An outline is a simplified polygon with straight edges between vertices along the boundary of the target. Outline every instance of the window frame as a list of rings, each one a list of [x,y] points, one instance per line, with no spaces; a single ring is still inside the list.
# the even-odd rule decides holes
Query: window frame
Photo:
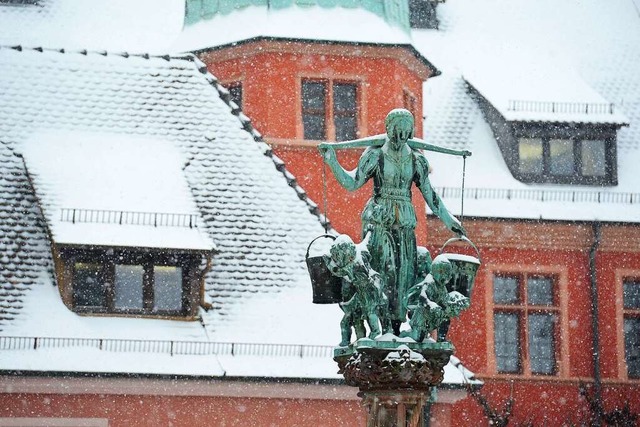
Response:
[[[513,133],[515,144],[513,148],[513,169],[515,177],[524,183],[547,183],[585,185],[613,185],[617,184],[616,132],[606,127],[582,126],[575,124],[561,127],[548,123],[537,124],[523,123],[513,124]],[[582,147],[583,141],[600,140],[604,142],[604,175],[584,175],[582,171]],[[573,173],[565,175],[551,173],[551,153],[550,140],[566,140],[571,141],[573,149]],[[522,172],[520,168],[520,156],[519,151],[521,139],[540,139],[542,143],[542,170],[541,174]]]
[[[310,142],[336,141],[336,128],[335,121],[336,113],[334,99],[334,85],[341,84],[354,85],[356,92],[355,102],[356,106],[355,113],[355,139],[359,138],[366,133],[364,115],[364,101],[365,97],[363,93],[365,86],[361,78],[340,76],[341,77],[335,77],[300,75],[298,79],[298,106],[297,110],[298,118],[297,135],[299,140]],[[305,111],[302,98],[304,82],[321,83],[325,85],[325,104],[324,109],[325,131],[325,139],[306,139],[304,133],[304,121]]]
[[[489,375],[509,378],[520,377],[544,379],[564,377],[569,377],[569,368],[566,363],[569,343],[567,337],[568,326],[567,301],[567,271],[565,267],[547,266],[494,265],[486,272],[486,290],[485,296],[487,339],[487,365]],[[555,321],[553,334],[555,363],[553,374],[531,372],[529,337],[529,314],[549,313],[555,315]],[[496,353],[494,313],[502,313],[517,314],[519,321],[518,337],[519,341],[519,368],[517,372],[502,372],[498,370]],[[547,277],[553,280],[553,305],[543,305],[523,304],[527,299],[526,286],[527,277]],[[494,279],[497,276],[518,277],[519,301],[513,304],[506,304],[494,303]]]
[[[616,304],[616,326],[617,336],[618,372],[618,377],[623,380],[635,382],[640,382],[640,376],[629,376],[626,360],[625,335],[624,330],[624,320],[628,318],[640,319],[640,309],[627,308],[624,306],[623,289],[624,283],[628,281],[636,281],[640,282],[640,270],[630,269],[618,269],[616,272],[615,286],[616,292],[615,298]]]
[[[71,307],[74,312],[90,314],[103,314],[162,317],[186,317],[192,314],[194,302],[192,298],[194,294],[192,287],[193,276],[202,257],[193,253],[137,250],[110,248],[106,249],[65,248],[61,252],[64,264],[65,274],[64,286],[68,287]],[[74,274],[76,263],[88,263],[101,265],[104,282],[103,289],[105,301],[105,305],[100,307],[78,306],[75,301]],[[154,266],[173,266],[182,268],[181,293],[181,308],[177,310],[154,310],[154,278],[153,270]],[[115,303],[115,265],[133,265],[142,266],[144,270],[142,286],[142,309],[122,308],[116,308]]]

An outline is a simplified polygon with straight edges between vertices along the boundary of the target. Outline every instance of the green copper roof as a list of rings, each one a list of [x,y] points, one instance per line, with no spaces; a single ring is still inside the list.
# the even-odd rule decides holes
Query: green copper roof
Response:
[[[264,6],[274,10],[287,8],[295,4],[302,7],[309,6],[317,6],[325,8],[341,7],[346,8],[363,8],[383,18],[390,24],[401,28],[408,33],[410,29],[409,22],[409,9],[407,0],[186,0],[185,25],[191,25],[200,21],[207,20],[218,14],[225,15],[235,10],[242,9],[249,6]]]

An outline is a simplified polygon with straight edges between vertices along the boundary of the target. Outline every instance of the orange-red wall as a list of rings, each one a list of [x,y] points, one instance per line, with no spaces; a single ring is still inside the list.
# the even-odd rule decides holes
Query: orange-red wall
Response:
[[[529,421],[536,425],[559,425],[571,421],[578,424],[590,415],[586,403],[579,395],[579,385],[582,380],[588,385],[594,385],[593,337],[591,320],[592,300],[590,291],[589,252],[593,239],[591,225],[549,222],[468,219],[465,224],[470,236],[480,247],[483,265],[478,274],[473,292],[471,308],[452,322],[449,337],[456,347],[456,356],[485,382],[482,392],[497,409],[504,407],[513,387],[515,402],[512,420],[515,425]],[[493,318],[491,303],[492,275],[504,268],[514,271],[531,272],[541,268],[557,271],[566,277],[566,305],[560,308],[566,316],[566,324],[556,343],[557,358],[560,364],[558,374],[547,377],[497,374],[489,361],[494,355],[489,343]],[[640,227],[624,225],[605,225],[596,259],[598,294],[599,347],[604,406],[605,410],[622,409],[627,402],[633,411],[640,414],[640,380],[627,380],[624,375],[624,337],[621,322],[621,271],[633,271],[640,275]],[[473,421],[482,417],[482,411],[477,403],[468,398],[452,406],[452,425],[475,425]],[[447,230],[431,222],[430,228],[433,241],[442,242],[447,236]],[[437,254],[438,246],[432,245],[429,250]],[[469,249],[458,247],[463,252]]]

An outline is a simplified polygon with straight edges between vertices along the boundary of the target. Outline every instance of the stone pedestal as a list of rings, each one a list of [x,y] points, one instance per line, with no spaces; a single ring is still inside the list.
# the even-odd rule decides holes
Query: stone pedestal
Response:
[[[339,347],[334,350],[334,360],[338,363],[339,373],[343,374],[347,384],[359,388],[363,403],[368,411],[367,427],[417,427],[422,425],[423,408],[429,399],[431,387],[436,386],[442,382],[444,375],[444,368],[455,348],[448,342],[439,343],[433,342],[420,343],[406,342],[360,340],[347,347]]]

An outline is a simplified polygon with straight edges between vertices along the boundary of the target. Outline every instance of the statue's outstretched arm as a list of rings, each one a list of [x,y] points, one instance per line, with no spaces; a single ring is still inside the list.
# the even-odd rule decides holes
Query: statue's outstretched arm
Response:
[[[336,153],[331,144],[321,144],[319,148],[325,162],[331,169],[336,179],[343,187],[349,191],[353,191],[363,186],[371,176],[377,164],[379,150],[368,148],[362,155],[355,170],[349,171],[345,170],[340,164],[337,159]]]
[[[471,151],[465,150],[459,150],[443,147],[428,143],[421,139],[417,138],[413,138],[408,140],[408,144],[411,148],[415,149],[419,149],[447,154],[468,157],[472,155]]]

